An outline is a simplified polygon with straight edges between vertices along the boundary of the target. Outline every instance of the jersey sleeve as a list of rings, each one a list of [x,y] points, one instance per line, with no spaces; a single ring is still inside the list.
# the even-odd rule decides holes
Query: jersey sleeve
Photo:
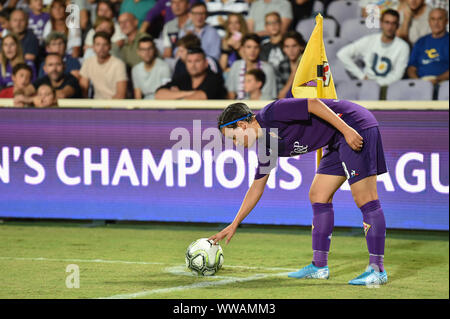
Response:
[[[271,170],[277,166],[278,157],[274,155],[271,155],[267,157],[266,162],[262,162],[262,160],[258,158],[258,165],[256,169],[254,180],[260,179],[269,174],[270,174]]]

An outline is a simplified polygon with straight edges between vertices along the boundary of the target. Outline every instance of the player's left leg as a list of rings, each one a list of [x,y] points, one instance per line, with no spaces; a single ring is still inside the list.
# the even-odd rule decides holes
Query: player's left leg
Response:
[[[349,284],[358,285],[383,284],[387,282],[387,275],[383,265],[386,231],[386,225],[383,211],[378,198],[377,189],[376,175],[372,175],[354,183],[350,186],[355,203],[361,210],[363,217],[363,223],[366,240],[369,253],[369,265],[364,273],[349,282]]]
[[[357,152],[353,151],[347,144],[342,142],[339,147],[339,154],[342,161],[342,165],[349,183],[355,203],[361,210],[363,217],[363,223],[366,240],[369,253],[369,265],[364,273],[348,283],[353,284],[361,285],[374,284],[382,284],[387,282],[387,277],[383,263],[386,232],[386,225],[383,211],[378,197],[377,188],[377,180],[376,176],[387,172],[387,168],[381,139],[381,135],[377,127],[371,128],[359,131],[364,141],[364,145],[361,151]]]

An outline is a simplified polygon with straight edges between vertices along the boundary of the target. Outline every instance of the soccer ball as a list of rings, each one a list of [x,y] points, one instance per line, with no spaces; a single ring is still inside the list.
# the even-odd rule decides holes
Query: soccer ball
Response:
[[[224,259],[222,247],[218,244],[214,245],[214,241],[210,240],[206,238],[201,238],[191,243],[187,249],[185,256],[186,267],[190,269],[194,274],[204,276],[209,276],[213,275],[222,267]]]

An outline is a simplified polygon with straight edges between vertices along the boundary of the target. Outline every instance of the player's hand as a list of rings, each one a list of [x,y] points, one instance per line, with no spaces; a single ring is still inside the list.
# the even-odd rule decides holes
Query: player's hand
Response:
[[[345,133],[344,136],[346,141],[351,148],[355,151],[361,151],[361,150],[363,146],[363,138],[359,135],[357,131],[350,127],[349,128]]]
[[[237,228],[238,227],[233,224],[231,224],[218,233],[208,238],[209,240],[213,240],[215,244],[220,241],[226,237],[226,243],[227,245],[235,233]]]

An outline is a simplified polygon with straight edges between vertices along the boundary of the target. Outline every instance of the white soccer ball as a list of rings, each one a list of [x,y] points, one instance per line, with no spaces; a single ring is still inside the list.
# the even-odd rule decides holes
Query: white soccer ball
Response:
[[[204,276],[209,276],[213,275],[222,267],[224,259],[222,247],[218,244],[214,245],[214,241],[210,240],[206,238],[200,238],[190,244],[186,251],[185,258],[186,267],[190,269],[194,274]]]

